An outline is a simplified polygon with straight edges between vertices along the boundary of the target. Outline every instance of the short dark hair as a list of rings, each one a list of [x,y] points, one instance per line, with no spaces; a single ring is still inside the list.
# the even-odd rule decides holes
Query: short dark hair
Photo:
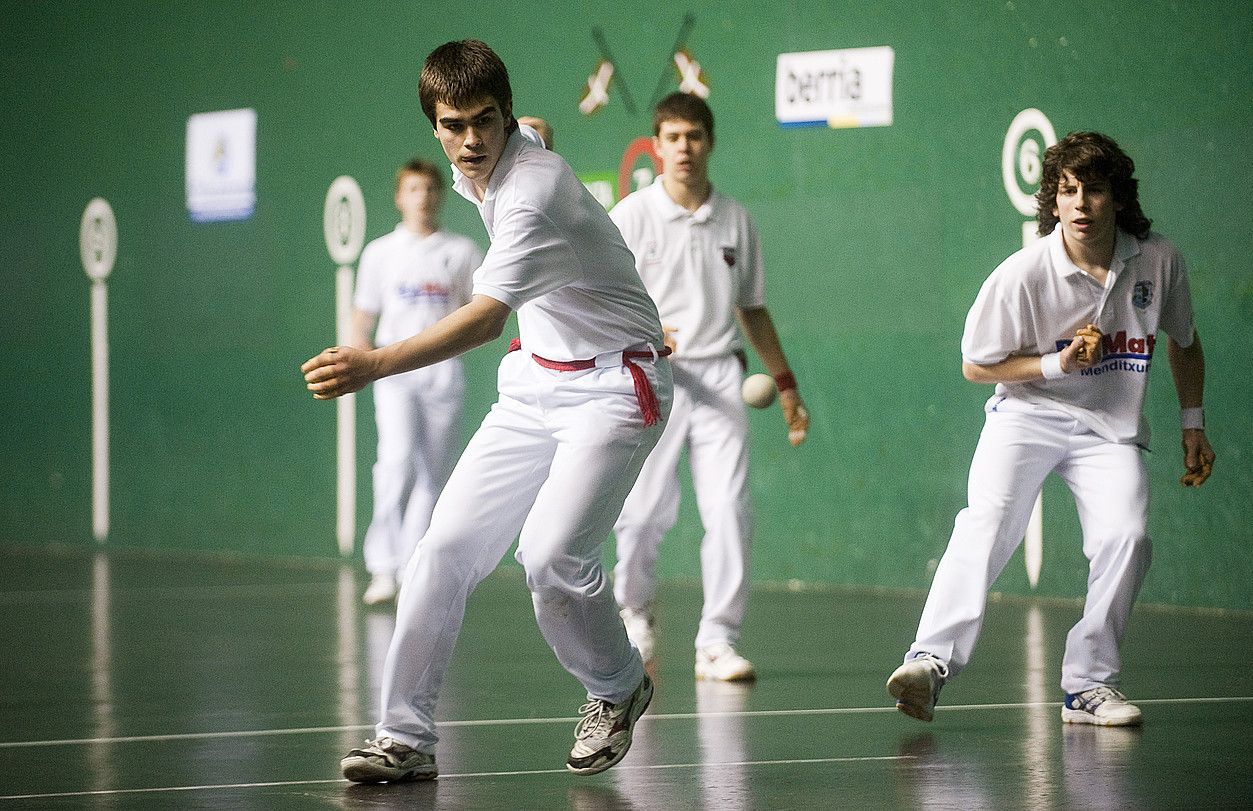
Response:
[[[516,125],[512,113],[512,93],[507,70],[503,62],[491,48],[479,40],[471,39],[446,43],[437,48],[426,58],[419,80],[419,96],[422,108],[433,127],[437,126],[435,108],[438,102],[456,108],[465,108],[487,95],[495,101],[506,120],[506,130],[511,131]]]
[[[662,99],[656,106],[654,111],[653,130],[655,136],[659,135],[661,124],[667,121],[680,120],[699,124],[703,126],[712,145],[714,138],[714,117],[711,109],[705,101],[696,95],[684,92],[674,92]]]
[[[444,189],[444,178],[438,167],[433,163],[422,158],[413,158],[402,165],[397,169],[395,177],[396,183],[396,191],[399,191],[401,182],[405,176],[412,174],[423,175],[429,178],[436,191],[442,196]]]
[[[1116,227],[1140,238],[1148,237],[1151,223],[1142,210],[1138,198],[1138,182],[1134,175],[1134,163],[1109,136],[1096,132],[1078,131],[1070,134],[1045,151],[1042,183],[1036,195],[1037,207],[1038,232],[1042,237],[1052,232],[1060,219],[1053,213],[1059,184],[1063,174],[1069,172],[1077,179],[1086,183],[1099,178],[1110,183],[1113,200],[1122,206],[1116,213]]]

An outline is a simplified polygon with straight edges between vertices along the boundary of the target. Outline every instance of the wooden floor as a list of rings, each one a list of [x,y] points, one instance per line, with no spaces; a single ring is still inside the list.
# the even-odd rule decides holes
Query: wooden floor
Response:
[[[1078,616],[1078,605],[1008,601],[994,602],[972,667],[946,687],[934,724],[921,724],[895,712],[882,685],[910,642],[922,597],[839,590],[757,590],[742,646],[762,674],[755,687],[694,683],[690,645],[700,598],[696,586],[668,586],[663,593],[657,695],[624,762],[599,776],[576,777],[563,770],[582,693],[558,665],[538,634],[518,569],[502,568],[476,591],[440,707],[439,781],[423,784],[353,787],[338,777],[338,758],[373,732],[380,666],[393,623],[389,612],[360,605],[363,574],[350,566],[267,560],[229,560],[70,548],[0,547],[0,808],[200,808],[701,809],[915,808],[994,809],[1227,808],[1253,806],[1253,617],[1147,607],[1136,609],[1125,645],[1124,688],[1146,713],[1142,730],[1062,726],[1057,682],[1065,632]]]

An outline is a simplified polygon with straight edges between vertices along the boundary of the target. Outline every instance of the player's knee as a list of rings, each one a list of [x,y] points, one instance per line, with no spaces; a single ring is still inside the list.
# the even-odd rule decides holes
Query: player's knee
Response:
[[[524,569],[528,587],[537,599],[547,600],[575,596],[588,596],[604,585],[605,579],[603,571],[597,561],[584,561],[558,551],[554,551],[519,548],[516,557]]]

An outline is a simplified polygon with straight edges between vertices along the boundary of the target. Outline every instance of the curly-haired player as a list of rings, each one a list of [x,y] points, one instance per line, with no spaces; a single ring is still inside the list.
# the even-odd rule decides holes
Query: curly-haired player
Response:
[[[1120,645],[1127,620],[1151,558],[1147,529],[1147,476],[1142,454],[1150,438],[1142,407],[1158,330],[1167,334],[1167,353],[1180,403],[1186,484],[1200,485],[1215,459],[1203,427],[1204,358],[1195,328],[1186,268],[1174,246],[1153,232],[1139,205],[1133,164],[1112,139],[1098,133],[1076,131],[1046,151],[1043,184],[1037,196],[1041,240],[1006,259],[985,282],[967,318],[962,342],[963,374],[969,381],[997,384],[969,473],[968,506],[958,514],[950,542],[937,569],[913,645],[887,685],[902,713],[929,722],[941,687],[968,664],[979,633],[988,591],[1022,538],[1035,499],[1047,474],[1056,473],[1075,495],[1090,572],[1083,616],[1068,635],[1062,669],[1064,722],[1109,725],[1139,724],[1142,712],[1119,691]]]

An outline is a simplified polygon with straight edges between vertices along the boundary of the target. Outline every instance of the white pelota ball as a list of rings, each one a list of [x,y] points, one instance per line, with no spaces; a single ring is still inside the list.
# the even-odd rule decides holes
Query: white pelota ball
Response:
[[[759,373],[748,376],[742,383],[742,397],[745,403],[751,407],[761,409],[770,406],[775,400],[777,393],[777,387],[775,381],[770,375]]]

